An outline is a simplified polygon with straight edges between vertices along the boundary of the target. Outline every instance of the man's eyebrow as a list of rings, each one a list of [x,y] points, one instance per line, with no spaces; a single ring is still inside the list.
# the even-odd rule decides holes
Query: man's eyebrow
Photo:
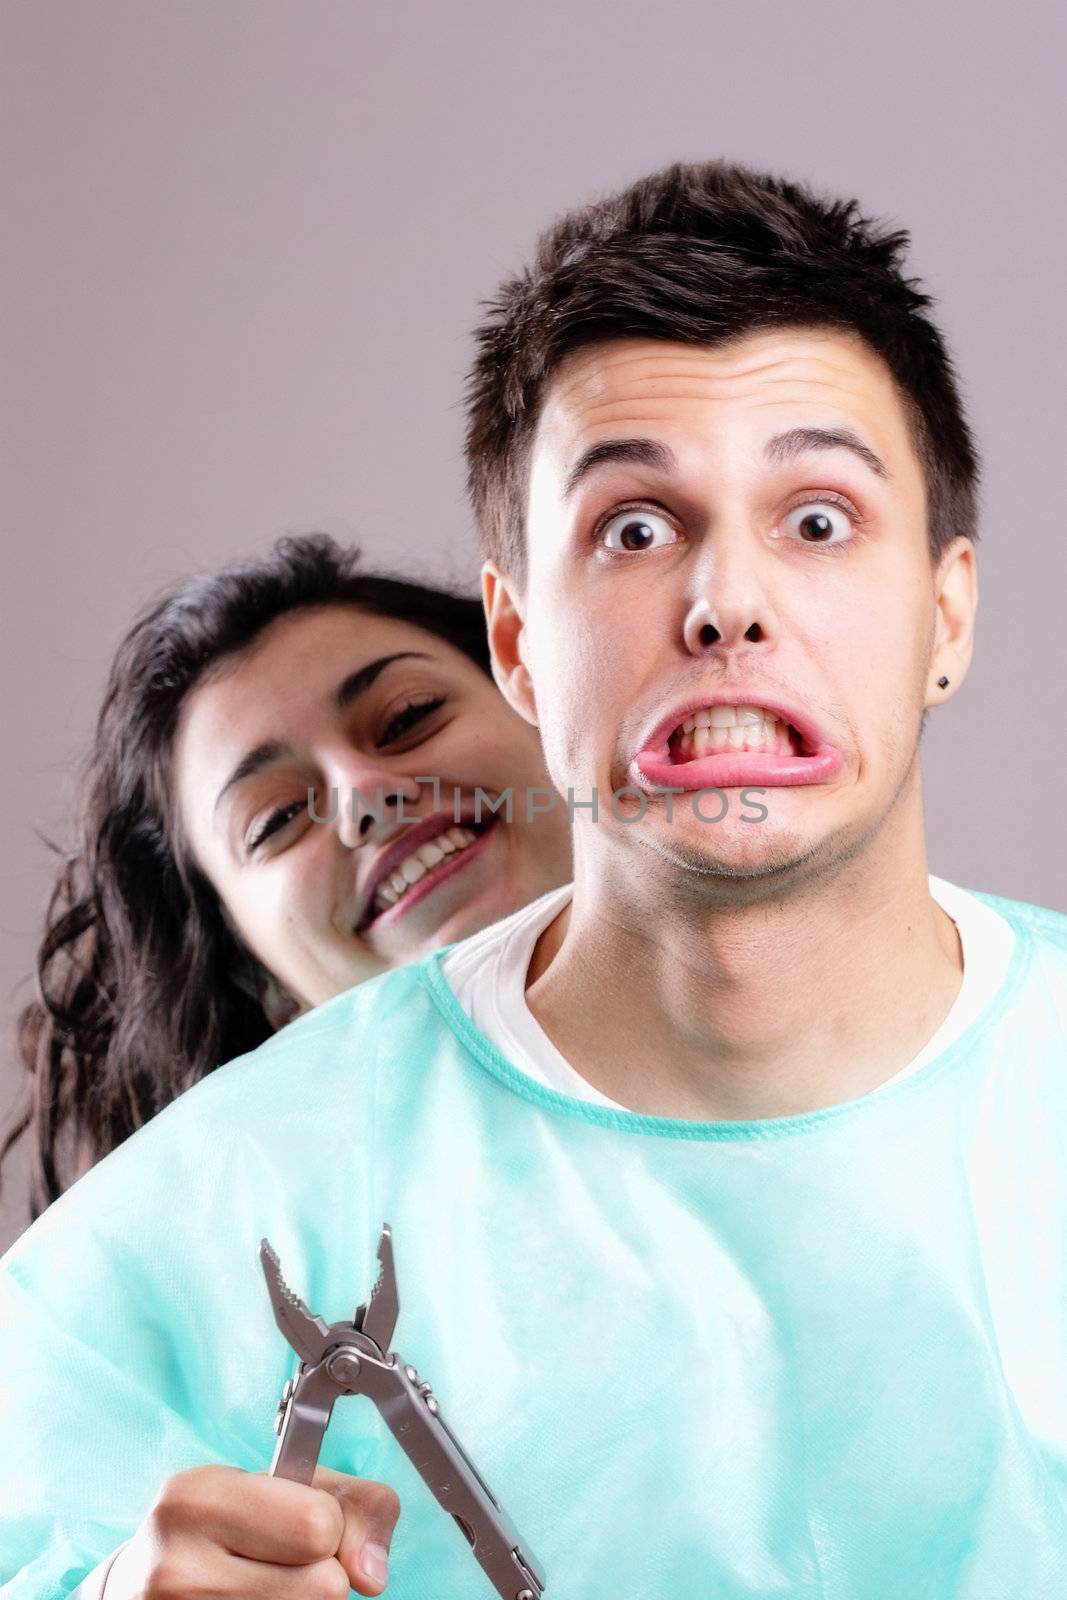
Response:
[[[675,469],[676,461],[673,453],[665,444],[650,438],[636,437],[603,441],[590,447],[578,459],[567,475],[564,487],[564,498],[568,498],[587,474],[600,465],[619,462],[642,465],[666,472]]]
[[[768,440],[764,449],[765,457],[776,462],[789,461],[808,451],[844,448],[854,453],[878,476],[888,480],[890,475],[881,458],[851,430],[846,428],[820,428],[796,427]]]
[[[348,675],[336,689],[335,700],[338,709],[344,710],[357,697],[368,690],[387,666],[397,660],[410,658],[431,659],[427,652],[403,651],[377,658]],[[292,754],[291,747],[279,741],[274,740],[264,742],[247,753],[236,765],[218,792],[214,808],[216,813],[224,797],[233,787],[282,758]]]

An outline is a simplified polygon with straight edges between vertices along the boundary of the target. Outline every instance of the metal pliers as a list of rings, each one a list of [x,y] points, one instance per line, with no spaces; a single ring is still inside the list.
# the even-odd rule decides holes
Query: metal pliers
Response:
[[[361,1393],[373,1400],[390,1431],[443,1508],[454,1518],[502,1600],[540,1600],[545,1584],[544,1572],[443,1419],[429,1383],[419,1381],[419,1373],[389,1349],[399,1311],[390,1227],[384,1225],[378,1247],[379,1275],[368,1302],[358,1307],[352,1322],[324,1323],[288,1288],[281,1274],[279,1259],[265,1238],[259,1252],[277,1325],[301,1361],[296,1373],[284,1386],[275,1424],[278,1439],[269,1474],[310,1485],[336,1398]]]

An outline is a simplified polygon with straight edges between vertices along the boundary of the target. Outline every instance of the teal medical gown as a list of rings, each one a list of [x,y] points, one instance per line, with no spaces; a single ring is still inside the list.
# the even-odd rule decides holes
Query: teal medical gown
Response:
[[[1067,1594],[1067,917],[986,896],[1017,930],[1014,960],[994,1000],[954,1046],[900,1083],[821,1112],[753,1123],[696,1123],[615,1112],[541,1088],[513,1069],[464,1016],[432,958],[356,989],[290,1025],[261,1049],[210,1075],[78,1183],[8,1252],[0,1279],[0,1568],[10,1600],[64,1596],[137,1526],[164,1477],[200,1462],[267,1467],[277,1399],[294,1360],[273,1323],[257,1253],[268,1235],[291,1283],[325,1319],[347,1318],[372,1286],[380,1224],[393,1225],[400,1303],[395,1347],[432,1382],[444,1414],[548,1574],[546,1600],[1062,1600]],[[338,1401],[322,1463],[394,1485],[404,1505],[393,1546],[389,1600],[473,1600],[493,1593],[460,1532],[426,1490],[365,1398]]]

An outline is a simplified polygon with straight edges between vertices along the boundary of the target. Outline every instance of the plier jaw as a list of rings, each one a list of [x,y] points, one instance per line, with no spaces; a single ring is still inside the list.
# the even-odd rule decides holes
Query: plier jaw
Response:
[[[368,1303],[358,1305],[352,1322],[328,1325],[319,1317],[312,1314],[303,1300],[290,1289],[281,1273],[279,1258],[266,1239],[261,1240],[260,1258],[276,1323],[288,1342],[304,1363],[312,1365],[321,1360],[328,1349],[353,1330],[361,1333],[373,1343],[382,1357],[389,1351],[399,1312],[399,1305],[393,1257],[391,1229],[385,1224],[378,1245],[379,1273]]]

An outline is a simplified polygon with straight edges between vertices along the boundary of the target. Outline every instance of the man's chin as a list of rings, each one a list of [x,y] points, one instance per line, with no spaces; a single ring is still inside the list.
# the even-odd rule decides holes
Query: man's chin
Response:
[[[687,876],[734,886],[737,891],[748,885],[758,894],[769,889],[782,890],[804,882],[836,855],[830,840],[816,841],[795,833],[760,834],[761,823],[744,824],[745,834],[734,828],[729,834],[708,826],[703,837],[669,827],[643,834],[640,842]]]

